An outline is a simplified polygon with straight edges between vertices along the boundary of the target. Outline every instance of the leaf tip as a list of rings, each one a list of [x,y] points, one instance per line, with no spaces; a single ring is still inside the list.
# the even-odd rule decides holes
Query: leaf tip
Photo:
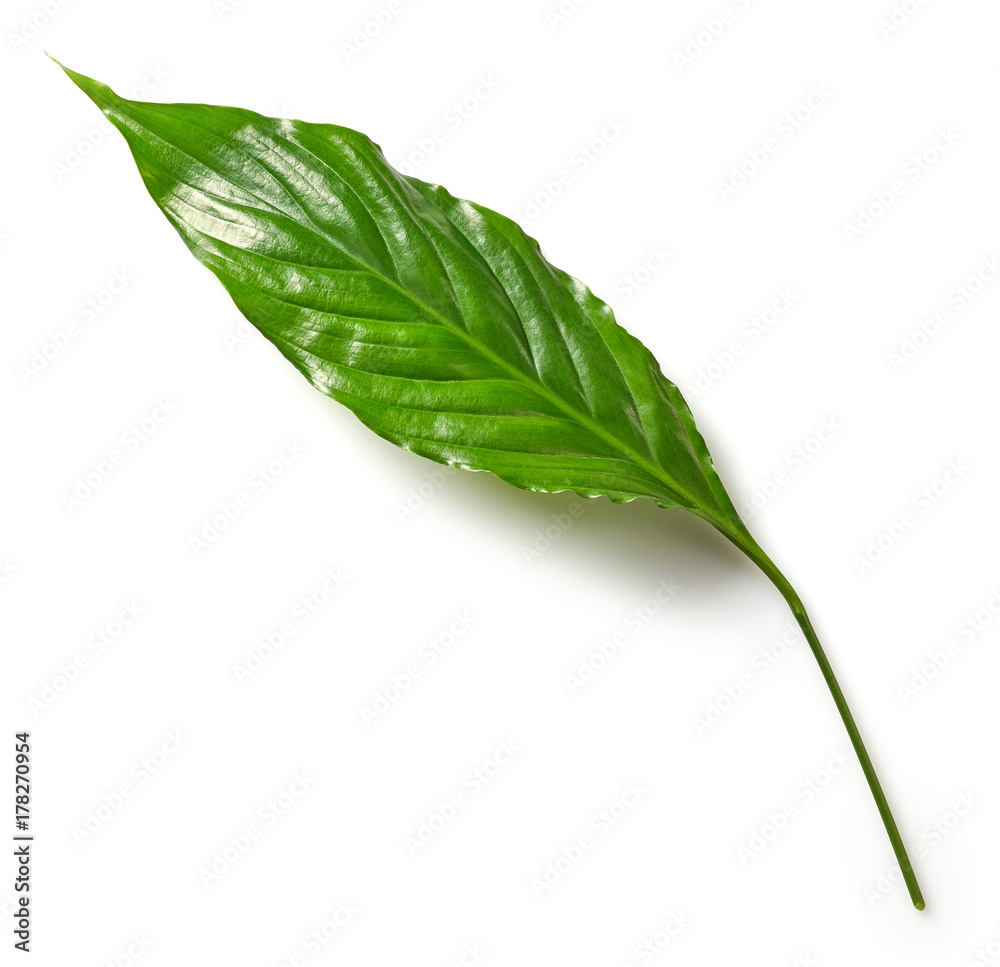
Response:
[[[62,69],[71,80],[99,107],[107,113],[108,109],[115,101],[119,100],[109,86],[92,78],[74,71],[66,66],[46,52],[47,56]]]

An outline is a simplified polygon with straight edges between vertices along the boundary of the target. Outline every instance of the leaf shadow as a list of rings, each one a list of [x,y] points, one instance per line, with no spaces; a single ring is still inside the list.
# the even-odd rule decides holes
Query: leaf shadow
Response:
[[[749,560],[707,522],[682,508],[662,509],[645,497],[620,505],[605,497],[585,498],[570,491],[552,494],[521,490],[488,473],[458,473],[449,481],[447,499],[454,504],[457,512],[474,518],[480,514],[506,533],[514,532],[517,548],[530,547],[538,534],[559,523],[552,518],[573,521],[541,556],[557,555],[560,564],[591,580],[598,579],[637,593],[670,576],[684,587],[684,598],[700,608],[707,600],[732,605],[735,586],[744,584],[756,570]],[[579,517],[569,516],[568,510],[577,504]]]

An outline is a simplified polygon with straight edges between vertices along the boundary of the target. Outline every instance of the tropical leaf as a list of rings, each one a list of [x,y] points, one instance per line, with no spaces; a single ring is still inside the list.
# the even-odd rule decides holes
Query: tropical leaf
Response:
[[[149,193],[196,257],[218,277],[242,313],[320,390],[352,410],[368,427],[393,443],[442,463],[491,473],[521,488],[548,492],[568,490],[622,502],[645,496],[664,508],[683,507],[707,520],[750,556],[781,591],[806,636],[847,727],[916,906],[924,907],[909,860],[853,718],[797,593],[750,535],[725,491],[686,402],[645,346],[616,323],[612,311],[583,284],[547,262],[535,241],[504,216],[391,168],[374,142],[347,127],[265,117],[244,109],[196,104],[156,104],[123,99],[104,84],[63,68],[125,137]]]

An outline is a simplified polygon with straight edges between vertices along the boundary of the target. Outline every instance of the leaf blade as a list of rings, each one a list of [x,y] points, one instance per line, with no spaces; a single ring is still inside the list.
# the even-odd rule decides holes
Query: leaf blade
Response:
[[[686,402],[645,346],[617,324],[610,309],[583,284],[547,262],[537,243],[506,217],[392,169],[370,139],[348,128],[264,117],[248,110],[192,104],[151,104],[119,98],[108,86],[63,68],[124,134],[149,193],[196,257],[215,273],[241,311],[318,389],[350,408],[367,426],[395,444],[441,462],[493,473],[520,488],[606,496],[620,502],[647,496],[663,507],[682,506],[752,543],[719,479]]]

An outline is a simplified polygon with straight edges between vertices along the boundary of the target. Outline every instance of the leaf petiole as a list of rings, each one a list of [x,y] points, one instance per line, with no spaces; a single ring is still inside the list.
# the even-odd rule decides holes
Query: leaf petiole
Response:
[[[810,647],[843,721],[882,819],[914,907],[918,910],[925,909],[925,903],[911,863],[877,775],[847,701],[800,598],[786,578],[755,541],[746,539],[750,535],[732,530],[718,521],[710,522],[754,562],[777,588],[789,606]]]

